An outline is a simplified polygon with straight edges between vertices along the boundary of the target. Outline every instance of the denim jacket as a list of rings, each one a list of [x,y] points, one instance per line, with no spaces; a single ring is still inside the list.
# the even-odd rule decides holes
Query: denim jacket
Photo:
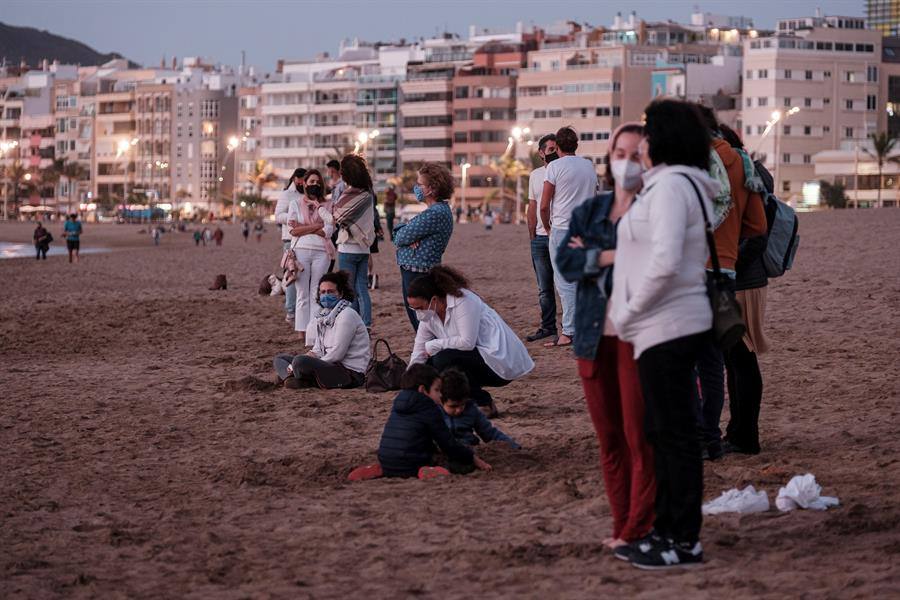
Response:
[[[453,214],[447,202],[437,202],[415,217],[406,224],[401,224],[394,228],[393,242],[397,249],[397,262],[399,266],[415,271],[423,272],[441,263],[442,257],[451,237],[453,226]],[[409,246],[417,242],[418,246],[414,248]]]
[[[575,321],[575,330],[573,346],[576,357],[594,360],[603,331],[607,305],[612,283],[612,267],[598,267],[598,257],[602,250],[616,249],[616,225],[608,219],[613,203],[613,192],[608,192],[589,199],[573,211],[567,233],[557,250],[556,263],[562,277],[570,282],[577,282]],[[568,248],[569,241],[576,235],[584,241],[584,248]]]

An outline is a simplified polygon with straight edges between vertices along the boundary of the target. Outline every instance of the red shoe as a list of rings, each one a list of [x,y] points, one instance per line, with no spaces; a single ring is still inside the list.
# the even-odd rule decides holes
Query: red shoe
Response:
[[[418,479],[423,480],[428,480],[440,477],[449,476],[450,472],[445,468],[438,466],[424,466],[419,469],[418,475]]]
[[[359,467],[350,472],[347,478],[350,481],[360,481],[373,479],[383,477],[383,472],[381,466],[376,463],[376,464]]]

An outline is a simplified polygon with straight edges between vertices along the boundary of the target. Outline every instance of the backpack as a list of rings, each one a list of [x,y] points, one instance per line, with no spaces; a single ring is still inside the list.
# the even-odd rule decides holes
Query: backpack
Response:
[[[764,267],[767,277],[772,278],[780,277],[791,268],[799,245],[800,237],[798,232],[799,221],[794,210],[775,195],[773,177],[760,161],[752,161],[742,149],[736,149],[743,159],[747,189],[760,194],[763,199],[767,222],[768,238],[766,250],[762,257]]]

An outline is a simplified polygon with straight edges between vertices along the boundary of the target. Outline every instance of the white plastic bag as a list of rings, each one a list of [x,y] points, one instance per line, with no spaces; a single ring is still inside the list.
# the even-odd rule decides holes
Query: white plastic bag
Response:
[[[717,498],[703,505],[702,509],[703,515],[713,515],[732,512],[741,513],[752,513],[769,511],[770,503],[765,491],[758,491],[751,485],[741,490],[734,488],[723,493]]]
[[[818,510],[825,510],[830,507],[839,505],[839,499],[835,497],[820,496],[821,488],[817,483],[813,474],[808,474],[794,476],[785,487],[780,488],[775,503],[778,509],[784,512],[798,508]]]

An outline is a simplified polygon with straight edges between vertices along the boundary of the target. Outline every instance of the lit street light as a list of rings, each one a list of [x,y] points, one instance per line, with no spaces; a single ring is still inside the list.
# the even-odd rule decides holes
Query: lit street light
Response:
[[[468,215],[466,203],[467,172],[471,165],[471,164],[467,162],[461,165],[461,177],[462,197],[461,202],[464,215]]]

